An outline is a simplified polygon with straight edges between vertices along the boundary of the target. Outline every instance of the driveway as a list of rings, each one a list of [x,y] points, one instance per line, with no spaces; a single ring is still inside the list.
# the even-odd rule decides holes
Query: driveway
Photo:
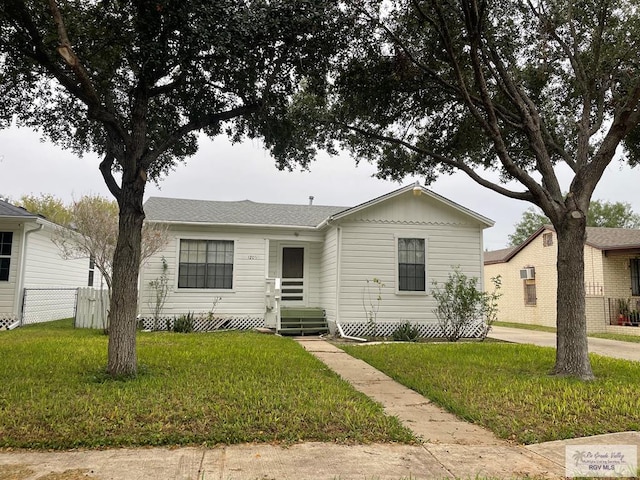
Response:
[[[491,331],[488,336],[495,339],[515,343],[531,344],[535,345],[556,348],[556,334],[554,333],[498,326],[493,326]],[[604,356],[621,359],[635,361],[640,361],[640,343],[635,343],[589,337],[588,341],[590,353],[595,353]]]

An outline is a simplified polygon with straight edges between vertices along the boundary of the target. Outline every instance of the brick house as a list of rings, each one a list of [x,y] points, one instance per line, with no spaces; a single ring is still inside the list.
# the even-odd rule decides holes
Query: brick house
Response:
[[[584,247],[585,265],[585,288],[587,327],[589,333],[604,332],[634,334],[640,335],[640,252],[640,229],[587,227],[587,240]],[[502,321],[549,326],[556,326],[557,248],[556,233],[551,225],[544,225],[520,245],[484,253],[484,267],[485,289],[492,290],[491,278],[501,275],[502,284],[498,320]]]

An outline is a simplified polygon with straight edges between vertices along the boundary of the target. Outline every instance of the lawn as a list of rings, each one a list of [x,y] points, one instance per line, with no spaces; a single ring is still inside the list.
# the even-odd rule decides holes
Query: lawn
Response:
[[[526,444],[614,432],[640,429],[640,364],[592,355],[591,362],[597,379],[589,383],[571,379],[551,377],[548,373],[554,364],[555,350],[536,346],[493,343],[435,344],[399,344],[343,346],[349,354],[362,359],[464,419],[485,426],[502,438],[515,440]]]
[[[156,445],[219,444],[262,442],[332,441],[339,442],[412,442],[414,437],[394,418],[385,416],[380,406],[355,390],[291,339],[245,332],[181,334],[171,333],[139,333],[138,340],[140,374],[134,379],[116,381],[105,376],[107,337],[93,330],[72,329],[70,320],[27,327],[0,333],[0,386],[0,447],[53,448]]]

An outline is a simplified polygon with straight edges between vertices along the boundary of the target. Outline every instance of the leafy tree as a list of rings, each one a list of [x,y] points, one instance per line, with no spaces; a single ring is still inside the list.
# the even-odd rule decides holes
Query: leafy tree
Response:
[[[590,205],[587,215],[587,226],[594,227],[623,228],[640,228],[640,215],[634,213],[629,203],[625,202],[610,202],[597,200],[593,200]],[[515,232],[508,237],[511,246],[519,245],[523,242],[532,234],[543,225],[551,223],[548,217],[533,207],[531,207],[522,214],[521,220],[515,225]]]
[[[593,379],[588,353],[583,285],[583,246],[590,200],[595,188],[619,148],[629,159],[640,159],[640,56],[640,12],[634,2],[619,0],[492,0],[361,0],[345,7],[359,16],[352,29],[357,38],[337,61],[330,104],[310,93],[299,97],[300,110],[320,121],[305,124],[305,133],[316,131],[319,143],[332,146],[334,141],[350,149],[359,158],[377,163],[379,176],[398,180],[409,174],[422,176],[430,183],[440,174],[460,170],[482,185],[507,197],[533,203],[550,219],[558,235],[557,353],[553,374]],[[556,170],[563,165],[574,173],[567,194],[563,194]],[[499,172],[500,181],[494,181],[490,171]]]
[[[615,228],[640,228],[640,215],[634,213],[629,203],[625,202],[604,202],[596,200],[591,202],[587,217],[587,226]]]
[[[71,214],[67,206],[62,200],[50,194],[40,194],[40,196],[30,195],[23,195],[17,205],[21,206],[31,213],[41,215],[52,222],[61,225],[65,226],[69,224],[71,220]]]
[[[526,240],[526,239],[543,225],[551,223],[548,217],[535,208],[531,207],[524,211],[519,222],[514,225],[515,228],[514,233],[508,236],[510,246],[515,246],[519,245]]]
[[[74,201],[68,209],[70,220],[69,224],[70,228],[60,228],[54,233],[53,240],[60,249],[64,258],[82,258],[91,257],[104,279],[111,298],[113,281],[112,277],[114,254],[117,245],[118,235],[118,204],[114,201],[97,195],[95,196],[83,196],[79,201]],[[141,234],[141,262],[143,262],[167,244],[168,238],[166,228],[159,225],[144,223]]]
[[[303,137],[294,135],[293,121],[285,116],[302,79],[306,79],[306,88],[319,94],[324,87],[329,53],[335,51],[347,25],[337,1],[312,2],[305,0],[135,0],[82,1],[78,0],[0,0],[0,126],[7,126],[15,117],[20,125],[35,127],[56,143],[80,153],[93,150],[103,156],[99,171],[119,205],[119,234],[114,254],[112,296],[107,370],[114,376],[136,374],[137,364],[135,334],[144,191],[147,181],[159,178],[197,150],[197,132],[213,137],[224,133],[237,142],[244,137],[262,138],[265,146],[283,164],[296,160],[306,164],[316,151],[303,145]]]

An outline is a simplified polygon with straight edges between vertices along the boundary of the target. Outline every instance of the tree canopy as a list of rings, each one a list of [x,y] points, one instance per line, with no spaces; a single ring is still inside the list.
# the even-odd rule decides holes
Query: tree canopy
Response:
[[[495,0],[395,0],[361,0],[345,7],[356,15],[353,44],[336,59],[329,103],[310,94],[300,97],[301,108],[317,119],[318,143],[331,146],[335,143],[349,149],[359,158],[377,163],[379,176],[397,179],[409,174],[422,175],[427,182],[458,169],[483,186],[508,197],[533,203],[550,219],[558,235],[558,346],[554,373],[588,379],[593,377],[587,353],[585,310],[583,294],[583,254],[586,220],[592,193],[618,149],[632,164],[640,151],[640,55],[640,10],[629,0]],[[561,165],[574,173],[566,194],[557,174]],[[501,181],[492,180],[494,171]]]
[[[610,202],[598,200],[593,200],[590,205],[587,215],[587,226],[594,227],[623,228],[640,228],[640,215],[634,213],[629,203],[625,202]],[[540,211],[532,207],[524,211],[519,222],[514,225],[515,229],[513,233],[509,235],[509,246],[515,246],[519,245],[539,228],[543,225],[550,224],[549,218]]]
[[[35,195],[23,195],[17,203],[15,204],[24,208],[31,213],[41,215],[50,221],[59,225],[66,226],[71,222],[71,214],[67,205],[60,199],[50,194],[40,194],[39,196]]]
[[[80,153],[91,151],[101,154],[100,172],[119,205],[119,233],[114,255],[108,369],[113,376],[136,373],[135,324],[142,224],[144,217],[142,204],[146,182],[166,174],[177,164],[196,152],[199,131],[212,138],[223,133],[236,142],[245,137],[262,139],[264,145],[284,166],[294,159],[304,164],[316,153],[295,132],[296,115],[288,115],[293,97],[303,80],[307,89],[317,94],[323,93],[331,54],[339,48],[348,24],[337,1],[311,2],[307,0],[135,0],[82,1],[76,0],[0,0],[0,128],[13,122],[39,130],[56,143]]]

